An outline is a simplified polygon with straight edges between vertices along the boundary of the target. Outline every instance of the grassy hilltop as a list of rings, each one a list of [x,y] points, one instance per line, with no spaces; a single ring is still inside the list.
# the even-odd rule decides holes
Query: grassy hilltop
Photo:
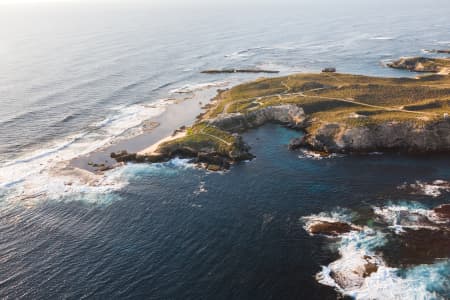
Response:
[[[222,114],[233,113],[244,113],[264,107],[285,104],[296,104],[302,107],[308,115],[327,121],[335,121],[353,123],[368,123],[372,122],[409,120],[416,122],[422,122],[440,118],[450,111],[450,77],[437,75],[421,77],[417,79],[409,78],[385,78],[343,74],[334,74],[323,73],[319,74],[301,74],[278,78],[262,79],[237,86],[220,94],[215,104],[203,118],[207,119],[216,117]]]

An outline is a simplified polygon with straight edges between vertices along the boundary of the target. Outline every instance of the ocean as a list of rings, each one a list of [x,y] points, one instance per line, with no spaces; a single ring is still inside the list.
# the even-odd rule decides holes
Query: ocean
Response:
[[[245,134],[244,138],[251,145],[255,160],[235,165],[228,172],[212,173],[197,169],[186,160],[176,159],[168,163],[149,165],[130,164],[107,172],[98,183],[68,182],[67,176],[52,172],[61,163],[142,133],[142,123],[163,114],[177,100],[187,98],[204,102],[217,90],[262,76],[258,74],[201,74],[201,70],[228,68],[260,68],[280,71],[280,75],[303,72],[318,72],[325,67],[336,67],[339,72],[392,77],[417,75],[386,68],[382,63],[403,56],[432,55],[422,50],[450,48],[448,17],[449,1],[375,1],[343,1],[342,6],[325,0],[317,1],[211,4],[94,3],[82,2],[0,5],[0,297],[16,299],[81,299],[335,299],[342,294],[361,299],[450,299],[450,256],[423,263],[388,265],[371,277],[370,285],[344,292],[326,280],[327,267],[344,252],[380,254],[402,262],[401,251],[389,250],[392,242],[402,224],[370,226],[366,224],[390,222],[387,216],[403,210],[423,214],[440,204],[449,203],[450,194],[435,181],[450,181],[450,162],[447,155],[414,156],[394,154],[350,155],[319,159],[307,153],[287,151],[288,140],[303,134],[277,125],[268,125]],[[369,226],[370,230],[340,240],[308,235],[304,219],[315,216],[347,220]],[[420,186],[420,190],[413,192],[401,188],[404,184]]]

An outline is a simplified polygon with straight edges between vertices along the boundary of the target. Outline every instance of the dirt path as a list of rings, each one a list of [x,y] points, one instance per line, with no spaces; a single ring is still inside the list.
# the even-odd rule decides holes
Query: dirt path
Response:
[[[265,99],[274,97],[278,97],[281,101],[283,97],[289,97],[296,96],[331,100],[343,102],[382,110],[409,113],[420,115],[434,116],[438,116],[438,114],[425,112],[413,111],[400,108],[382,106],[369,104],[357,101],[353,99],[336,98],[332,97],[328,97],[313,95],[307,95],[306,93],[318,91],[328,89],[326,88],[317,88],[302,92],[291,93],[287,92],[293,89],[284,82],[280,83],[286,88],[286,92],[257,97],[248,99],[242,99],[231,102],[226,104],[221,114],[226,114],[228,110],[231,106],[240,102],[252,102],[257,103],[260,105],[262,104],[258,101]]]
[[[204,129],[202,129],[200,133],[196,133],[198,134],[208,136],[217,140],[218,140],[223,143],[227,145],[227,146],[231,146],[233,144],[229,142],[228,142],[225,140],[221,138],[214,135],[209,134],[204,132]]]
[[[379,109],[389,111],[395,111],[400,112],[411,113],[421,115],[430,115],[437,116],[437,114],[435,113],[430,113],[424,112],[414,111],[398,108],[373,105],[356,101],[353,99],[334,98],[332,97],[315,96],[309,95],[304,95],[304,97],[308,97],[322,99],[334,100],[337,101],[349,103],[362,106]]]

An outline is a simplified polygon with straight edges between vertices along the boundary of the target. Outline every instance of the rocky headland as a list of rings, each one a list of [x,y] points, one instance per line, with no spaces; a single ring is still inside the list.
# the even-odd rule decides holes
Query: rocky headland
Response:
[[[138,153],[129,154],[125,152],[111,154],[117,161],[154,162],[165,161],[177,156],[191,159],[206,168],[212,170],[227,169],[232,163],[253,158],[250,148],[241,137],[241,133],[268,123],[278,123],[304,132],[291,142],[290,149],[305,148],[323,153],[365,153],[379,151],[392,151],[416,153],[450,152],[450,76],[432,75],[415,78],[386,78],[334,73],[320,73],[318,74],[301,74],[275,78],[264,78],[226,90],[221,90],[207,107],[207,111],[198,117],[197,121],[192,127],[178,129],[172,137],[157,145]]]

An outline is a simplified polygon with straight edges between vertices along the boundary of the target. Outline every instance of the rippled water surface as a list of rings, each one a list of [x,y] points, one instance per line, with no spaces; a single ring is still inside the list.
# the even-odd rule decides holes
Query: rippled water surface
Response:
[[[126,5],[68,4],[39,5],[30,10],[19,6],[0,7],[0,297],[38,299],[63,298],[238,299],[335,299],[338,295],[334,289],[318,283],[314,277],[322,268],[338,258],[337,247],[322,237],[310,237],[304,229],[303,217],[324,212],[341,212],[368,223],[372,207],[399,205],[429,209],[450,200],[449,194],[444,192],[437,197],[414,195],[396,188],[404,183],[450,180],[450,163],[447,156],[410,156],[394,155],[348,156],[317,160],[286,150],[289,140],[302,134],[276,125],[268,125],[244,135],[256,157],[254,161],[238,164],[226,173],[207,173],[179,160],[159,165],[131,165],[109,172],[103,185],[96,188],[64,185],[64,180],[45,176],[49,165],[90,151],[134,130],[144,120],[163,111],[166,103],[163,99],[179,96],[180,91],[193,93],[208,86],[214,89],[257,77],[253,75],[204,75],[200,70],[227,67],[276,69],[283,73],[318,71],[327,66],[336,66],[339,71],[381,76],[411,76],[401,72],[384,68],[381,62],[406,55],[423,55],[420,49],[449,48],[448,2],[379,1],[364,5],[357,1],[337,7],[329,2],[245,6],[196,7],[156,6],[141,4]],[[412,292],[444,299],[450,296],[448,259],[434,264],[403,268],[397,277],[424,284]],[[12,201],[10,194],[34,189],[45,196]]]

